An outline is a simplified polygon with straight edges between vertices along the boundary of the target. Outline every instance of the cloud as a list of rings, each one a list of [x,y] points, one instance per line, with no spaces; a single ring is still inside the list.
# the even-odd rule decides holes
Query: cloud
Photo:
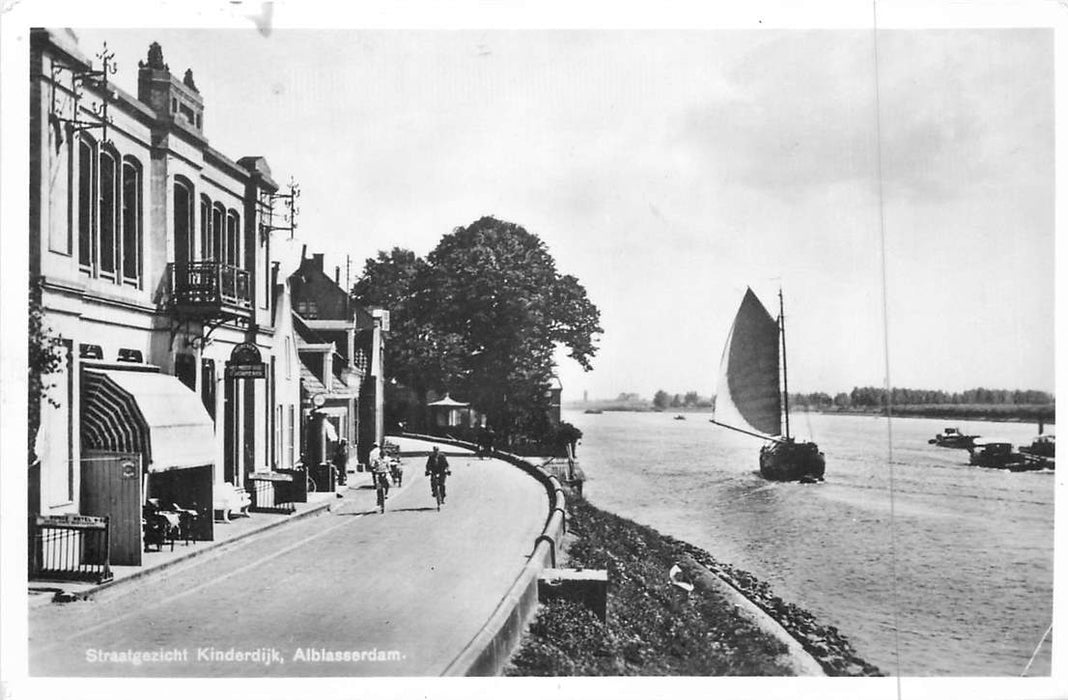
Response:
[[[682,145],[701,153],[711,171],[725,185],[760,190],[781,198],[804,197],[829,185],[849,183],[869,192],[876,186],[879,169],[877,144],[881,144],[883,195],[940,200],[959,198],[986,184],[1012,180],[1052,152],[1052,33],[1047,30],[927,30],[879,32],[878,93],[872,32],[793,32],[773,35],[724,70],[729,89],[689,109],[677,136]]]

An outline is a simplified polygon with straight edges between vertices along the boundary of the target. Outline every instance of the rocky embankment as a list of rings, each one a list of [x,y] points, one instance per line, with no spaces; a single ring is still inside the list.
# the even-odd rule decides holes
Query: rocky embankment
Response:
[[[794,604],[785,602],[773,593],[769,585],[748,572],[719,562],[707,552],[693,545],[662,535],[687,553],[697,562],[728,583],[779,623],[793,637],[799,641],[806,651],[816,659],[829,676],[878,676],[882,674],[878,668],[858,657],[849,641],[833,626],[826,626],[819,623],[813,614]]]
[[[819,624],[812,614],[775,596],[768,585],[749,573],[721,563],[704,550],[595,507],[578,497],[568,499],[570,541],[563,567],[608,569],[608,620],[603,622],[580,604],[554,600],[542,606],[505,673],[513,675],[791,675],[790,666],[783,662],[784,644],[760,629],[721,593],[701,587],[689,592],[671,582],[668,573],[672,566],[690,557],[728,583],[777,621],[818,661],[826,674],[838,676],[881,676],[879,669],[856,656],[851,644],[833,627]]]

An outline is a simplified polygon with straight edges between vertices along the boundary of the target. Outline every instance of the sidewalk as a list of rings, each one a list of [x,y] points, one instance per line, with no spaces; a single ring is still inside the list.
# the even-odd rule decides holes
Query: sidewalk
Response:
[[[356,488],[340,487],[337,492],[309,493],[307,503],[294,503],[295,511],[289,514],[253,512],[246,516],[232,515],[229,523],[216,520],[214,526],[214,540],[191,542],[176,541],[172,548],[168,543],[158,551],[144,552],[142,566],[111,566],[113,580],[100,584],[88,582],[39,580],[30,580],[28,586],[30,607],[49,604],[55,600],[66,600],[91,597],[156,573],[177,564],[287,523],[322,514],[355,496]],[[349,484],[358,488],[361,474],[349,474]]]
[[[338,487],[337,492],[309,493],[307,503],[294,503],[295,511],[289,514],[252,512],[246,516],[232,514],[230,522],[214,521],[214,540],[185,543],[181,541],[166,545],[159,551],[144,552],[142,566],[111,566],[113,577],[110,581],[100,584],[72,581],[30,580],[28,584],[29,606],[47,605],[57,600],[85,599],[119,587],[193,558],[282,525],[337,509],[344,504],[374,508],[374,492],[368,472],[349,471],[346,486]],[[400,445],[402,466],[406,477],[405,487],[423,466],[422,457],[430,453],[430,445],[423,441],[391,436],[390,441]],[[470,450],[444,445],[444,451],[450,455],[472,455]]]

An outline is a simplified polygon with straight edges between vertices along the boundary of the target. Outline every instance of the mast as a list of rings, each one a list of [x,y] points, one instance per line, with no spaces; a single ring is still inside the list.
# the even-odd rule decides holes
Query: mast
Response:
[[[787,367],[785,332],[785,320],[782,287],[779,291],[780,305],[780,314],[779,321],[781,337],[783,368],[783,401],[784,411],[786,440],[790,439],[788,394]]]

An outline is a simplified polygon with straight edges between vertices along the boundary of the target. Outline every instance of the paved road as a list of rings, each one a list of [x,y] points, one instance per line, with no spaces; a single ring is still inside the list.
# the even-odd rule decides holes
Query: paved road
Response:
[[[30,612],[30,674],[46,676],[403,676],[440,674],[485,622],[522,567],[549,512],[544,488],[529,476],[501,461],[454,456],[446,506],[437,513],[420,461],[408,460],[404,489],[392,492],[384,516],[373,509],[373,490],[353,489],[335,512],[286,525],[145,581],[127,591],[91,601],[40,607]],[[355,482],[369,483],[367,475],[357,473]],[[322,658],[326,651],[340,658]]]

